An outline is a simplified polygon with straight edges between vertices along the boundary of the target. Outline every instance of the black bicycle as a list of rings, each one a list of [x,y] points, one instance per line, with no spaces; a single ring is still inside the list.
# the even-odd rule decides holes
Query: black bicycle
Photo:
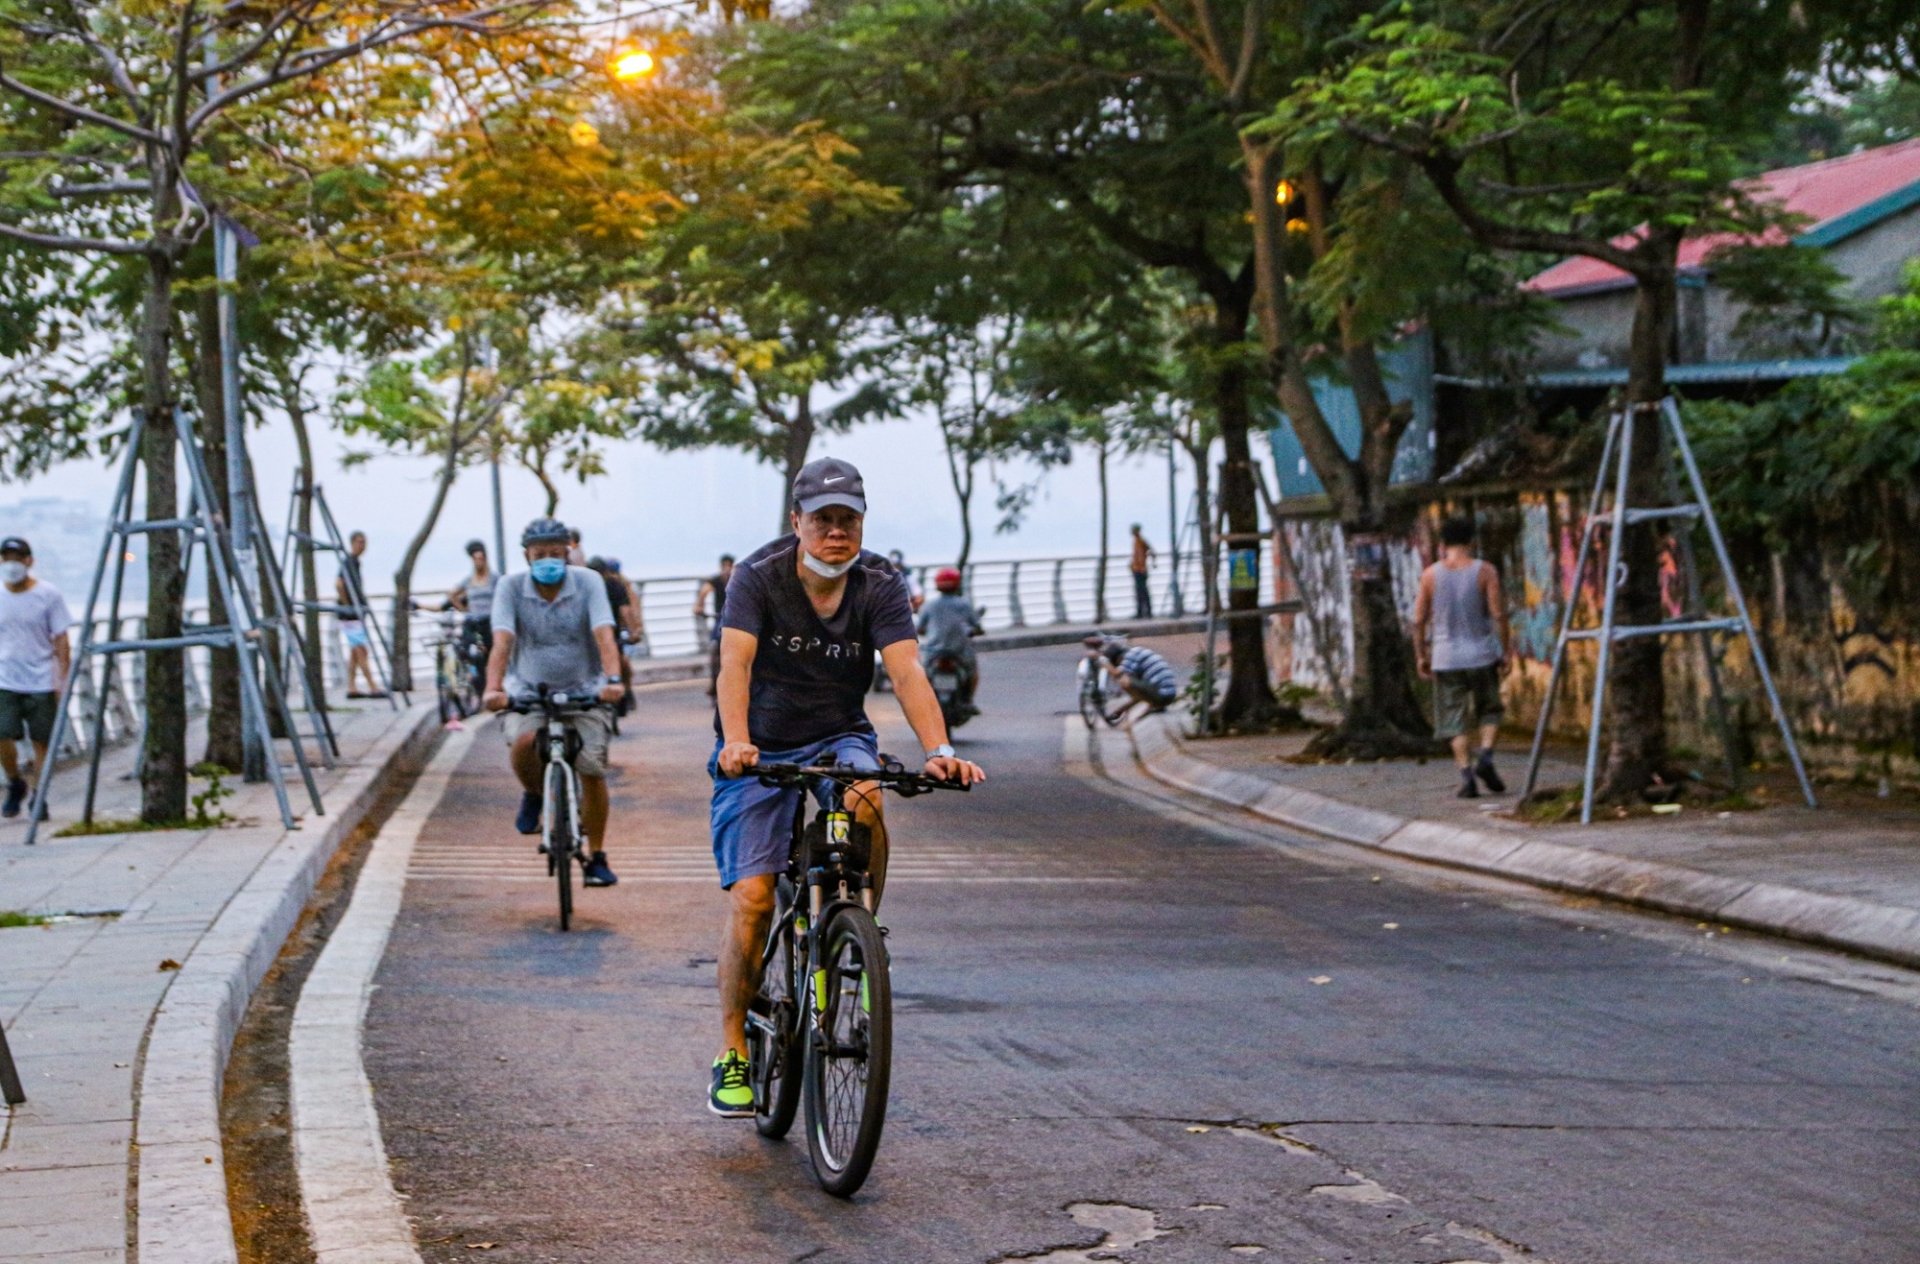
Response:
[[[821,1186],[835,1196],[850,1197],[867,1179],[881,1139],[888,1094],[891,1046],[891,998],[888,951],[873,912],[870,830],[853,818],[844,801],[849,786],[870,781],[907,798],[939,789],[966,790],[968,786],[909,771],[885,756],[879,771],[832,765],[763,764],[748,773],[768,785],[824,789],[827,804],[807,823],[805,796],[796,810],[788,871],[778,879],[774,921],[763,950],[762,982],[748,1014],[749,1070],[758,1132],[775,1140],[788,1133],[804,1095],[810,1158]]]
[[[590,860],[580,816],[581,786],[573,762],[582,747],[580,736],[565,722],[568,717],[606,706],[595,697],[580,698],[550,691],[544,684],[537,695],[513,700],[508,709],[520,714],[540,714],[545,718],[541,750],[544,796],[540,853],[546,856],[550,875],[557,878],[560,930],[569,931],[573,902],[572,869],[576,860],[583,872]]]
[[[479,713],[485,689],[485,674],[489,648],[478,634],[472,618],[453,619],[443,614],[440,636],[434,641],[436,686],[441,723],[465,718]]]

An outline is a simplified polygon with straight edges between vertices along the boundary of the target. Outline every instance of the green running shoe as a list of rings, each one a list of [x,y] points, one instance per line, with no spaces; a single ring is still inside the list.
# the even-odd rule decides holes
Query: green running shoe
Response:
[[[749,1063],[736,1052],[729,1049],[717,1058],[713,1064],[708,1109],[722,1118],[740,1118],[752,1116],[754,1112],[753,1097],[749,1082]]]

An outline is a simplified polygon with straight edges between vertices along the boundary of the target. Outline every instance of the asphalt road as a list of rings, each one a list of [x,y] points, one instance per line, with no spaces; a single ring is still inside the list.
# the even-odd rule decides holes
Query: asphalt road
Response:
[[[980,1262],[1025,1255],[1047,1260],[1553,1261],[1557,1264],[1891,1264],[1920,1258],[1920,1006],[1851,988],[1847,962],[1751,938],[1729,945],[1672,922],[1512,890],[1175,810],[1070,771],[1060,756],[1074,650],[999,653],[985,660],[984,715],[960,734],[993,779],[981,792],[890,805],[897,857],[886,904],[898,997],[892,1110],[875,1175],[850,1204],[816,1189],[801,1138],[773,1144],[704,1110],[705,1073],[719,1040],[712,960],[723,911],[706,835],[708,712],[696,686],[653,688],[615,748],[614,890],[584,893],[573,934],[556,932],[551,885],[510,819],[517,796],[497,734],[482,735],[424,836],[369,1017],[366,1056],[395,1173],[428,1260]],[[887,748],[912,749],[891,698],[873,700]]]

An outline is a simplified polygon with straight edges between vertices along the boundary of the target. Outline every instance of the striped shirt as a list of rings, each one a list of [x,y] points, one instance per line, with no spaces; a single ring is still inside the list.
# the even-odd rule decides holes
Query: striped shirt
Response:
[[[1119,664],[1119,671],[1171,702],[1178,694],[1179,684],[1176,675],[1165,658],[1154,651],[1141,647],[1133,647],[1126,651]]]

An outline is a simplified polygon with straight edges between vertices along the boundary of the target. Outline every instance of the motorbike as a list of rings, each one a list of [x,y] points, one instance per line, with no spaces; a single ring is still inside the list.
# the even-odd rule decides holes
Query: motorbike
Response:
[[[950,732],[960,727],[975,713],[976,709],[962,702],[962,668],[960,662],[952,656],[942,655],[934,660],[929,671],[929,680],[939,701],[946,727]]]

